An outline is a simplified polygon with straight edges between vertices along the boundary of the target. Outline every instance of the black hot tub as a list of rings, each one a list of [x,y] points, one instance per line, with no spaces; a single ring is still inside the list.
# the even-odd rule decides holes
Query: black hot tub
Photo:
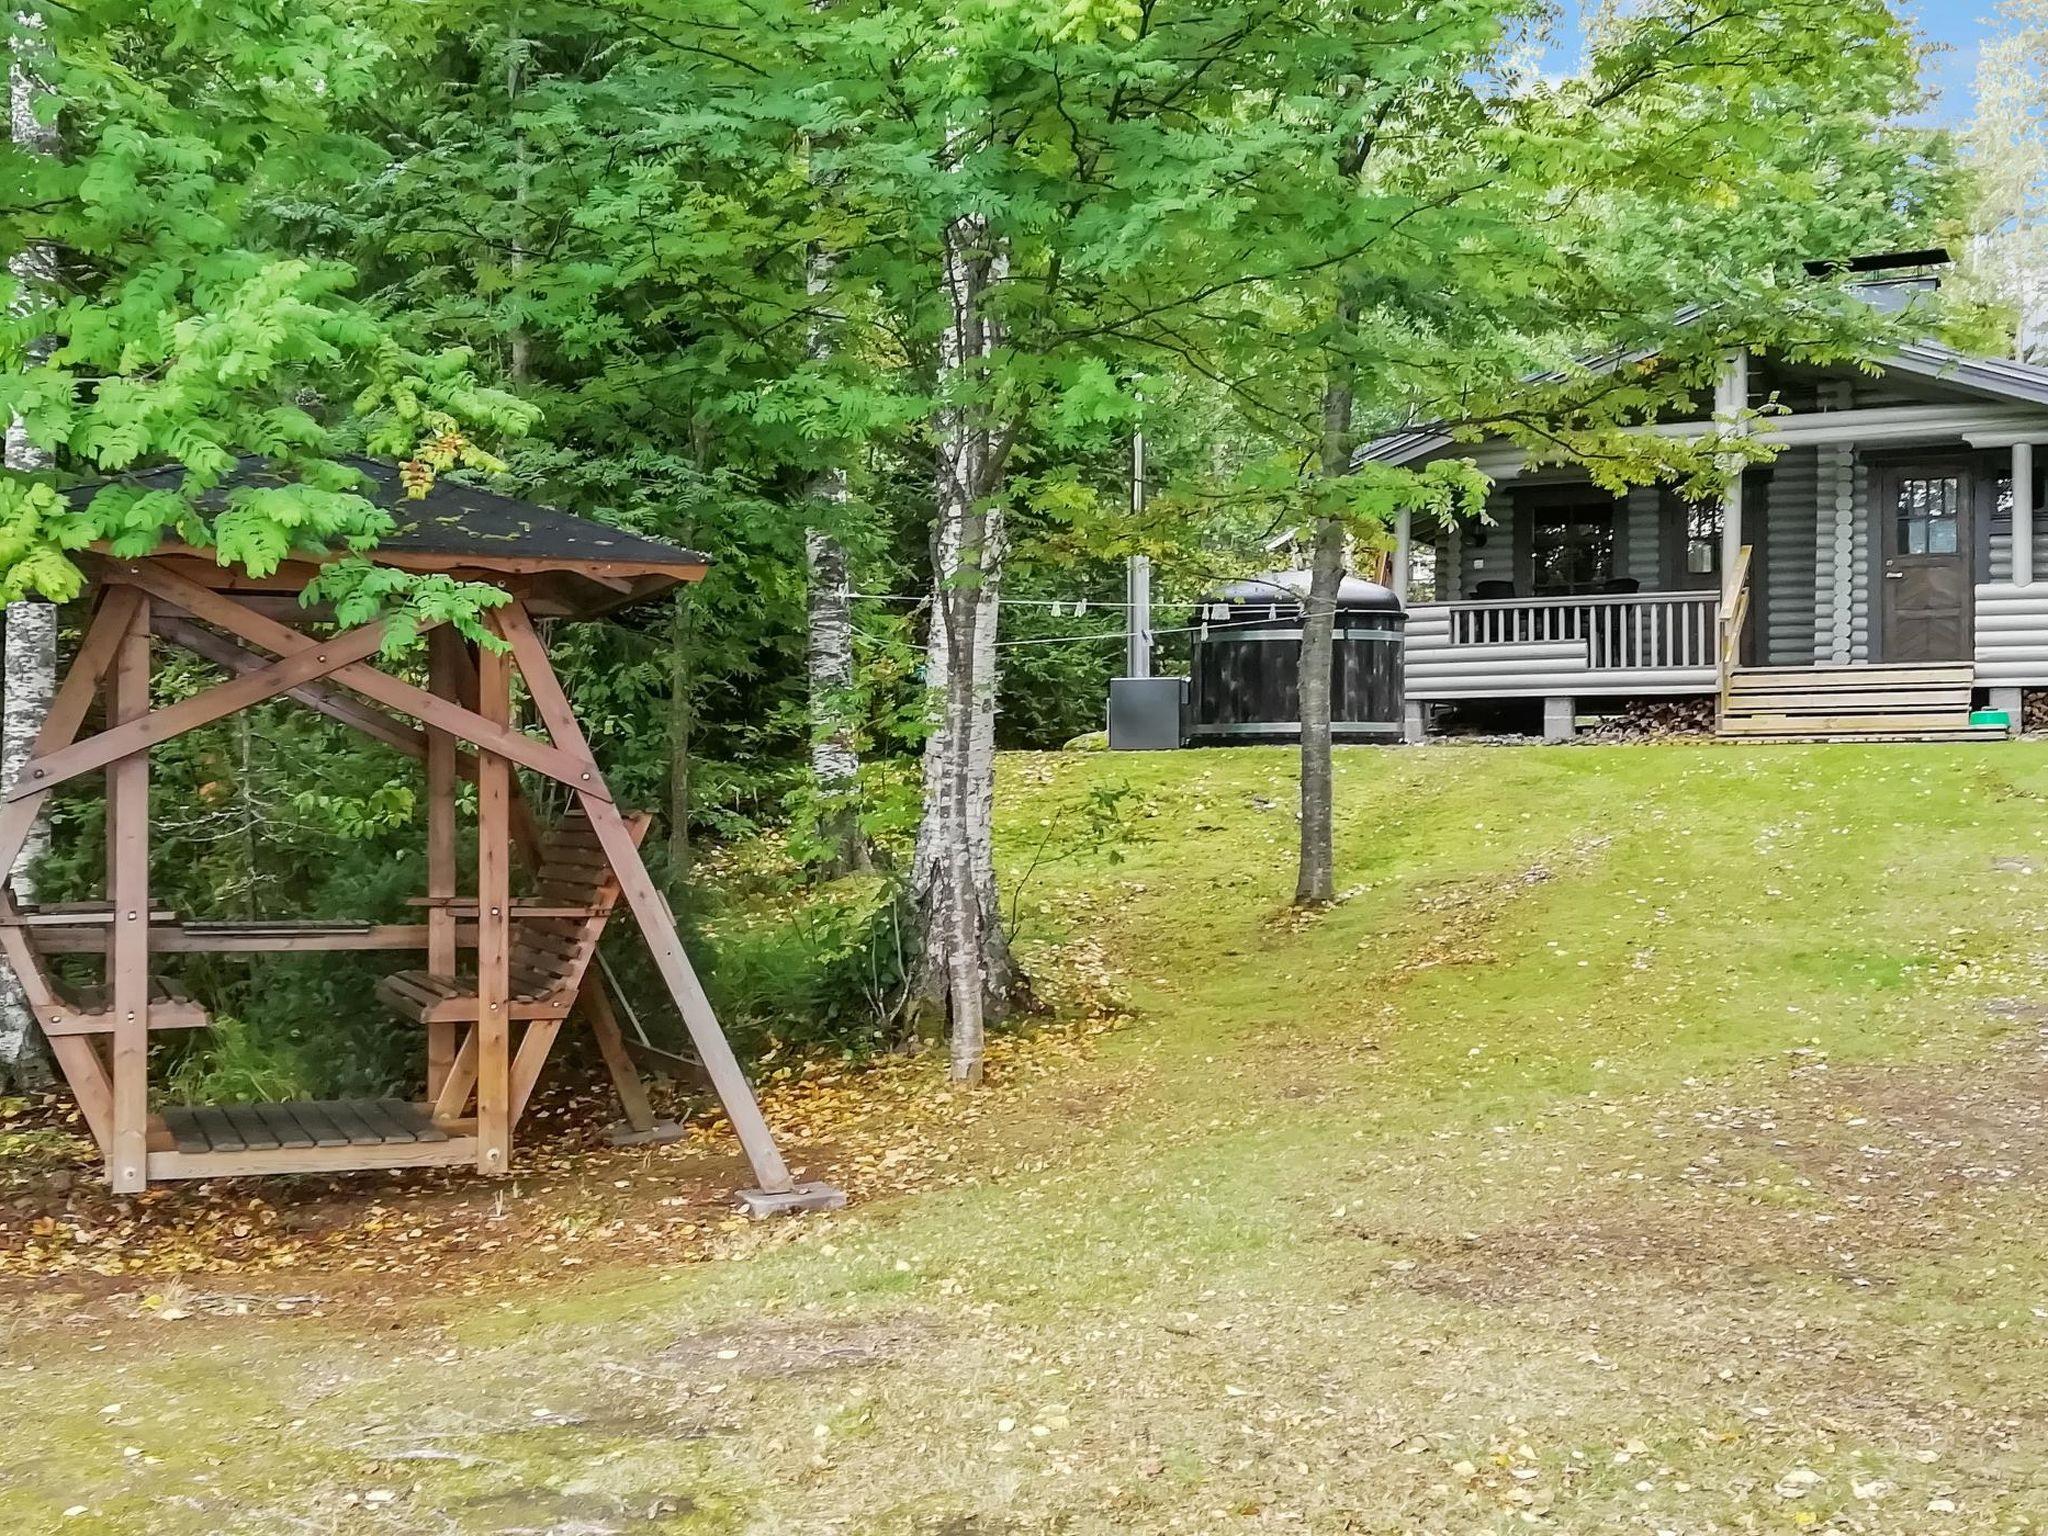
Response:
[[[1204,597],[1196,611],[1191,646],[1191,743],[1199,745],[1296,741],[1299,736],[1298,668],[1303,598],[1310,584],[1307,571],[1271,572],[1223,584]],[[1403,631],[1406,616],[1399,598],[1388,588],[1347,575],[1339,589],[1333,645],[1332,732],[1338,742],[1392,742],[1401,740],[1403,705]]]

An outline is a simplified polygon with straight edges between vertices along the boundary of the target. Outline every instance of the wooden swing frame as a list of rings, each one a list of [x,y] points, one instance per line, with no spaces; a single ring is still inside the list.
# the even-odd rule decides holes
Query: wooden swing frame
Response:
[[[529,1018],[515,1043],[512,867],[515,853],[533,867],[545,835],[520,793],[515,767],[557,784],[581,812],[683,1018],[700,1063],[751,1165],[756,1187],[740,1196],[755,1211],[836,1206],[843,1198],[828,1186],[795,1184],[638,851],[640,827],[616,805],[533,622],[530,600],[560,609],[561,575],[634,599],[703,574],[701,558],[679,551],[657,563],[502,557],[390,561],[491,582],[512,593],[486,620],[503,648],[469,645],[446,625],[430,629],[427,688],[374,666],[384,633],[381,621],[318,638],[275,615],[318,621],[298,600],[319,565],[293,561],[263,580],[220,567],[199,551],[172,546],[140,560],[87,556],[96,587],[92,615],[26,763],[0,803],[0,870],[12,868],[51,792],[90,771],[107,775],[107,907],[93,912],[23,912],[0,881],[0,950],[33,1007],[117,1192],[138,1192],[157,1180],[472,1163],[486,1175],[512,1171],[514,1131],[564,1019]],[[424,924],[364,924],[341,933],[276,925],[182,927],[150,906],[149,752],[186,731],[287,696],[425,763],[428,885]],[[426,1022],[427,1092],[411,1139],[300,1135],[290,1144],[192,1151],[147,1104],[153,953],[424,949],[429,972],[450,976],[473,944],[475,1019]],[[575,1012],[592,1031],[633,1131],[648,1132],[654,1121],[599,971],[588,967],[575,976]],[[66,1018],[37,962],[42,949],[105,952],[104,1010]],[[228,678],[195,695],[152,710],[148,693],[153,637],[220,667]],[[465,777],[477,783],[477,852],[474,904],[458,894],[457,785]],[[313,1105],[288,1125],[389,1124],[369,1106],[363,1117]],[[513,678],[523,682],[540,734],[514,727]],[[94,697],[104,694],[105,729],[80,737]]]

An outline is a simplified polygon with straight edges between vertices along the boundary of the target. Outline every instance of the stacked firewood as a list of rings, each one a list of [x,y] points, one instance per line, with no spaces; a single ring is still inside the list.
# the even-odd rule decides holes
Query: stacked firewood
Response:
[[[2020,723],[2022,731],[2029,734],[2048,732],[2048,690],[2038,689],[2027,689],[2022,692],[2021,700]]]
[[[1608,741],[1643,741],[1712,734],[1715,727],[1715,701],[1711,698],[1683,698],[1625,700],[1596,724],[1579,732],[1579,740]]]

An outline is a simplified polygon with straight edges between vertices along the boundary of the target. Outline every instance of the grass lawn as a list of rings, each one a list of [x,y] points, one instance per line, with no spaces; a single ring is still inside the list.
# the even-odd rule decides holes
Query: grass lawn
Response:
[[[1313,919],[1292,915],[1293,759],[1279,750],[1020,757],[1004,763],[1005,847],[1027,929],[1114,976],[1135,1017],[1050,1076],[1003,1078],[954,1100],[947,1183],[738,1236],[710,1262],[589,1266],[550,1283],[485,1284],[471,1302],[393,1287],[329,1306],[165,1322],[72,1286],[12,1297],[0,1314],[0,1529],[190,1533],[755,1532],[1017,1536],[1035,1532],[2034,1531],[2048,1523],[2048,1187],[2048,746],[1460,748],[1339,753],[1341,903]],[[1093,789],[1128,783],[1115,835],[1076,844]],[[321,1290],[318,1274],[246,1280],[251,1293]]]

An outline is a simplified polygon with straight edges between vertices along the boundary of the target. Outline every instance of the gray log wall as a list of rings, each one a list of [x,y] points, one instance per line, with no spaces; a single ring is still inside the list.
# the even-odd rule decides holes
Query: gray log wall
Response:
[[[1761,602],[1757,662],[1766,665],[1803,665],[1814,660],[1819,474],[1819,454],[1811,448],[1785,451],[1775,461],[1764,499],[1761,544],[1763,584],[1752,600]],[[1756,532],[1747,529],[1753,542]]]

